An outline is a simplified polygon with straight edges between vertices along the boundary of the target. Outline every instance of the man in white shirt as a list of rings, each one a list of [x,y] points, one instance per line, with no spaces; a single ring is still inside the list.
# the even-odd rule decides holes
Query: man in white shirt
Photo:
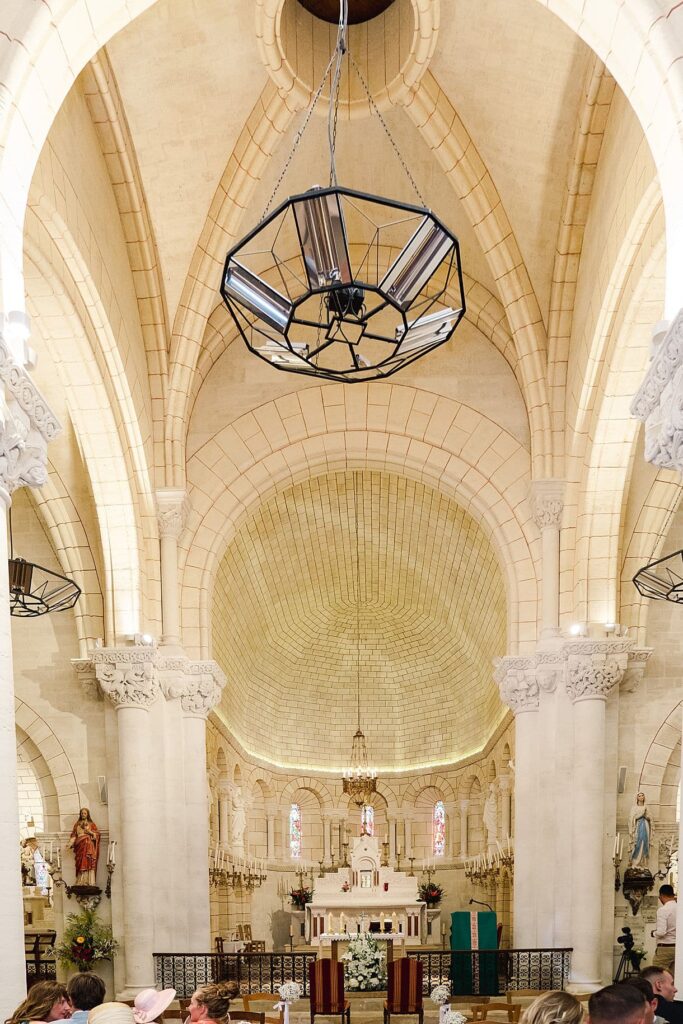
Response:
[[[673,888],[670,884],[663,884],[659,890],[659,899],[661,906],[657,909],[656,927],[652,934],[657,940],[657,945],[651,966],[663,967],[673,975],[675,957],[677,904]]]

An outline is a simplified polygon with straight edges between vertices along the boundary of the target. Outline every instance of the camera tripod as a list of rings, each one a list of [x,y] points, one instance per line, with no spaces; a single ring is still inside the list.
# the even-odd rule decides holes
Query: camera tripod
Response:
[[[623,949],[614,979],[614,984],[633,975],[639,973],[634,969],[629,950]]]

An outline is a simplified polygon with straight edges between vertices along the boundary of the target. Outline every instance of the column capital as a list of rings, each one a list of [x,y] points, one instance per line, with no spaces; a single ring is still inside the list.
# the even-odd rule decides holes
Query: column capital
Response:
[[[141,647],[104,648],[93,651],[92,657],[98,682],[104,695],[109,699],[116,709],[135,707],[148,710],[161,693],[159,682],[154,670],[155,647]]]
[[[190,508],[189,498],[185,489],[163,488],[155,492],[158,527],[160,537],[169,536],[177,538],[181,535],[186,523]]]
[[[82,690],[85,695],[96,700],[101,700],[103,695],[97,680],[94,663],[92,658],[72,658],[71,662]]]
[[[552,478],[531,481],[531,496],[532,514],[537,527],[541,530],[548,528],[560,529],[564,503],[565,481]]]
[[[644,675],[647,663],[653,652],[653,648],[645,647],[641,648],[632,648],[628,654],[628,663],[621,684],[621,690],[628,692],[635,692]]]
[[[537,711],[539,706],[539,688],[535,668],[535,658],[526,656],[505,656],[494,661],[495,668],[494,677],[499,686],[501,700],[508,705],[515,715],[522,713]]]
[[[470,801],[467,797],[466,799],[460,799],[458,802],[461,814],[466,813],[469,807]]]
[[[18,488],[24,486],[38,487],[44,484],[47,478],[47,444],[61,432],[60,424],[26,370],[13,359],[8,343],[0,326],[0,380],[4,386],[0,394],[0,485],[9,496]]]
[[[568,641],[563,648],[567,662],[566,679],[566,690],[573,702],[590,699],[605,700],[614,686],[620,682],[627,667],[629,650],[633,642],[625,638],[611,640],[580,640]]]

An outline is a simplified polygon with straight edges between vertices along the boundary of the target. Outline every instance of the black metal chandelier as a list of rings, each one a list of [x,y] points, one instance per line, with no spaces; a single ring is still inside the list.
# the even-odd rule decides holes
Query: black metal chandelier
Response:
[[[641,596],[656,600],[665,600],[675,603],[683,603],[683,550],[679,550],[653,562],[641,568],[633,578],[633,583]]]
[[[334,156],[341,67],[346,48],[347,0],[342,0],[337,44],[285,166],[286,171],[334,63],[327,128],[330,147],[330,183],[290,197],[255,227],[227,254],[220,291],[238,330],[250,351],[279,369],[342,382],[357,382],[387,377],[449,340],[466,311],[458,238],[426,207],[408,168],[402,163],[422,205],[416,206],[338,186]],[[397,154],[396,145],[353,58],[347,54]]]
[[[77,584],[67,577],[39,565],[14,556],[10,513],[9,521],[10,533],[10,557],[8,561],[10,612],[12,616],[29,618],[73,608],[81,593]]]

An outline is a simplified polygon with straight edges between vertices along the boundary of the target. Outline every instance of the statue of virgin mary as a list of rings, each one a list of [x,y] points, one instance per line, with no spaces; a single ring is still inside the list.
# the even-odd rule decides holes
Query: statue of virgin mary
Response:
[[[650,852],[652,822],[646,804],[644,793],[637,793],[636,802],[632,808],[629,817],[629,828],[630,848],[629,861],[630,867],[639,868],[647,868]]]

